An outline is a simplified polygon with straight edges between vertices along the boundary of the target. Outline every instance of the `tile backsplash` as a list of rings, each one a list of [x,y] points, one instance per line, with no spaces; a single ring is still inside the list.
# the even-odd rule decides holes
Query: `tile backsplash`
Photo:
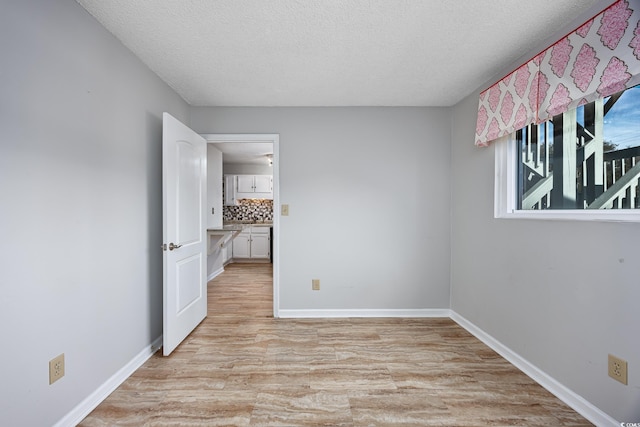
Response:
[[[268,221],[273,221],[273,200],[263,199],[239,199],[239,205],[233,206],[224,206],[223,213],[223,221],[245,221],[249,220]]]

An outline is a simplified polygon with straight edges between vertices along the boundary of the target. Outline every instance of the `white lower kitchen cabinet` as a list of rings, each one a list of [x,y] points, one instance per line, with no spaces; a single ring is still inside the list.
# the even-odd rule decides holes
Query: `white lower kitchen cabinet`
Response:
[[[237,235],[233,242],[233,258],[246,259],[270,259],[270,227],[258,226],[253,226]]]
[[[251,234],[250,257],[256,259],[269,259],[270,255],[269,234]]]
[[[250,258],[250,252],[251,234],[248,232],[242,232],[236,236],[232,243],[233,249],[233,258]]]

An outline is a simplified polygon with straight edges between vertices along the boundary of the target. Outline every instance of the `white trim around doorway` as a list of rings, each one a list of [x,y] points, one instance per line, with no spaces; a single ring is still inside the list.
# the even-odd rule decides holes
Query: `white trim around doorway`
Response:
[[[280,257],[279,257],[280,213],[279,172],[279,134],[201,134],[202,137],[206,139],[208,143],[236,142],[240,143],[245,142],[261,142],[273,144],[273,183],[274,199],[273,203],[274,207],[273,220],[273,312],[274,318],[279,318],[279,271]]]

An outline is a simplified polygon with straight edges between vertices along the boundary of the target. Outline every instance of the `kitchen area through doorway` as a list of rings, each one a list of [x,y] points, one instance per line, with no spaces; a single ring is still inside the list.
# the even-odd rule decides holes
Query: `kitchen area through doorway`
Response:
[[[208,143],[207,164],[208,173],[207,180],[208,215],[207,228],[207,280],[210,281],[223,273],[232,264],[235,272],[244,268],[249,270],[257,264],[272,265],[273,313],[277,318],[278,303],[277,298],[278,244],[278,219],[276,213],[278,194],[278,162],[277,155],[278,135],[236,135],[204,134]]]

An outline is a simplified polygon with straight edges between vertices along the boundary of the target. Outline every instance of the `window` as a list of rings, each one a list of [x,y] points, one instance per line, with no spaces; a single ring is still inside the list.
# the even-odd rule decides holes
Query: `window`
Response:
[[[566,112],[538,125],[532,124],[503,139],[496,145],[496,217],[522,217],[568,219],[640,220],[640,86],[636,86],[606,98],[597,100]]]

